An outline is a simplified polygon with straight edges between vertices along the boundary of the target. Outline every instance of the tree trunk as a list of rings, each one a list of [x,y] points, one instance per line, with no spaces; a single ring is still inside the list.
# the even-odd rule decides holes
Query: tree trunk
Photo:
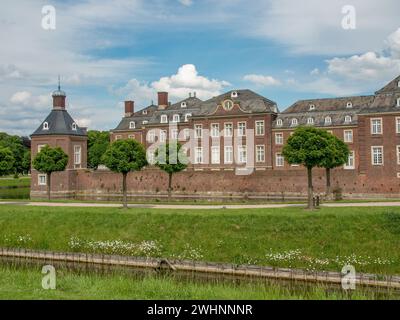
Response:
[[[49,202],[51,199],[51,173],[47,173],[47,196]]]
[[[167,174],[169,175],[168,190],[168,201],[171,201],[172,187],[172,173]]]
[[[127,173],[123,173],[123,186],[122,184],[123,190],[123,208],[126,209],[128,208],[127,199]]]
[[[331,170],[330,168],[326,168],[326,195],[328,198],[331,194]]]
[[[310,209],[310,210],[314,209],[313,200],[313,191],[312,174],[312,167],[308,167],[307,169],[308,177],[308,209]]]

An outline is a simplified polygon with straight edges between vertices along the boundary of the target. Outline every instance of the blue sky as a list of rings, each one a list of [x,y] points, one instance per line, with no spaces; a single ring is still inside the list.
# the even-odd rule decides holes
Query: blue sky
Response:
[[[69,111],[79,123],[93,129],[110,129],[116,126],[123,112],[122,103],[126,98],[135,100],[137,109],[147,106],[156,96],[157,89],[169,91],[172,102],[186,97],[195,90],[201,98],[206,99],[232,89],[249,88],[278,103],[282,111],[297,100],[309,98],[371,94],[400,73],[400,23],[398,17],[400,6],[399,0],[352,0],[356,15],[356,30],[346,30],[342,28],[343,8],[349,1],[333,0],[328,2],[316,0],[295,1],[289,0],[111,0],[54,1],[4,0],[0,14],[0,38],[2,45],[0,52],[0,130],[27,136],[37,127],[51,108],[51,91],[55,89],[58,74],[61,74],[63,88],[68,94]],[[50,4],[56,9],[56,29],[49,31],[42,28],[42,7]]]

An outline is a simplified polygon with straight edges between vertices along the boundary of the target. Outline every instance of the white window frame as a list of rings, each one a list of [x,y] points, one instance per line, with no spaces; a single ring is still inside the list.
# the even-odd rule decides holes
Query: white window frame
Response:
[[[344,130],[344,142],[347,143],[353,143],[353,130]],[[348,139],[348,135],[345,133],[350,133],[350,135],[351,139]]]
[[[396,120],[396,133],[399,134],[400,134],[400,117],[396,117],[395,122]]]
[[[203,147],[196,147],[195,150],[195,164],[203,164],[204,160],[203,155]]]
[[[154,143],[155,141],[156,134],[154,130],[150,130],[147,135],[147,141],[150,143]]]
[[[182,102],[181,104],[181,108],[186,108],[187,107],[187,103],[186,102]]]
[[[247,146],[243,145],[239,145],[238,148],[238,162],[239,164],[243,164],[247,163]]]
[[[347,115],[345,117],[345,123],[347,124],[352,123],[353,118],[351,117],[353,116]]]
[[[259,163],[265,163],[265,145],[256,145],[256,162]]]
[[[400,165],[400,145],[397,145],[396,148],[397,160],[397,164]]]
[[[115,141],[117,141],[122,139],[122,135],[116,135],[115,137]]]
[[[42,149],[47,145],[45,144],[39,144],[37,147],[37,152],[40,153]]]
[[[128,139],[130,139],[134,140],[135,139],[135,135],[128,135]]]
[[[220,130],[219,123],[212,123],[211,126],[211,137],[214,138],[219,138],[220,136]]]
[[[185,113],[185,122],[189,122],[189,117],[193,116],[192,115],[191,113],[187,113],[186,115]]]
[[[214,164],[220,164],[220,146],[212,146],[211,149],[211,163]]]
[[[284,167],[285,162],[282,153],[276,153],[275,156],[275,161],[276,167]]]
[[[160,122],[161,123],[166,124],[164,123],[168,123],[168,116],[166,115],[161,115]]]
[[[74,145],[74,165],[81,165],[82,161],[82,149],[81,145]]]
[[[238,122],[237,127],[238,125],[238,135],[239,137],[243,137],[246,136],[247,124],[248,123],[241,121],[243,122]]]
[[[348,101],[346,107],[349,108],[353,108],[353,103],[349,101],[349,103]]]
[[[229,100],[227,100],[223,102],[223,108],[227,111],[231,111],[233,109],[234,105],[233,101]],[[229,104],[230,106],[227,105]]]
[[[180,121],[180,115],[178,114],[174,114],[173,117],[173,123],[179,123]]]
[[[45,131],[49,130],[49,126],[48,122],[44,122],[43,124],[43,128],[42,126],[43,130],[47,130]]]
[[[265,121],[263,120],[259,120],[255,121],[256,132],[256,136],[264,136],[265,134]]]
[[[354,170],[355,168],[355,151],[351,150],[349,154],[349,156],[347,162],[344,166],[344,169],[347,170]],[[349,161],[352,160],[352,162]]]
[[[190,130],[189,128],[185,128],[183,131],[183,135],[185,140],[189,139],[190,137]]]
[[[324,121],[325,125],[331,125],[332,123],[332,118],[330,116],[326,116],[328,117],[325,117]]]
[[[371,146],[371,164],[374,166],[383,166],[384,164],[384,147],[382,146]],[[380,149],[381,151],[382,159],[382,163],[375,163],[375,158],[374,149]]]
[[[294,127],[298,126],[298,119],[297,118],[293,118],[292,120],[291,118],[291,126]]]
[[[167,139],[167,131],[165,130],[160,130],[160,141],[161,143],[165,143]]]
[[[170,134],[171,141],[172,140],[178,140],[179,134],[179,130],[177,129],[171,129]]]
[[[129,129],[135,129],[136,127],[136,125],[134,121],[131,121],[129,124]]]
[[[233,137],[233,131],[234,131],[233,127],[233,123],[231,122],[227,123],[224,123],[224,137]],[[228,125],[230,128],[230,135],[226,134],[228,133],[227,128]]]
[[[396,106],[399,107],[400,107],[400,98],[397,98],[397,102]]]
[[[72,124],[72,129],[73,131],[77,131],[77,124],[75,123]]]
[[[203,137],[203,125],[201,124],[196,124],[195,126],[194,124],[195,138],[198,139],[202,139]]]
[[[307,120],[307,124],[310,125],[314,125],[314,121],[315,122],[313,117],[309,117]]]
[[[371,128],[371,135],[382,135],[383,133],[383,119],[381,118],[371,118],[370,122]],[[374,132],[374,129],[380,128],[380,131],[378,132]],[[379,121],[379,126],[374,124],[375,121]]]
[[[278,145],[282,145],[284,144],[284,140],[283,133],[275,133],[275,144]]]
[[[277,119],[276,125],[278,126],[276,127],[282,127],[283,125],[283,120],[281,119]]]
[[[38,174],[38,185],[41,186],[47,186],[47,175],[45,174]],[[44,180],[44,182],[41,181],[42,177]]]
[[[225,146],[224,149],[224,163],[227,164],[232,164],[233,162],[234,154],[233,150],[233,146]]]

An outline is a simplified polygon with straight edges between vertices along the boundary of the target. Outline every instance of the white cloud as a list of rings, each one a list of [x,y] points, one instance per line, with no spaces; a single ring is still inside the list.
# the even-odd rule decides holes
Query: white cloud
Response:
[[[400,27],[398,30],[393,33],[388,37],[387,42],[386,42],[390,53],[393,58],[400,59]]]
[[[260,86],[265,86],[263,87],[272,86],[277,86],[281,85],[281,82],[273,77],[272,76],[268,76],[253,74],[248,74],[250,75],[245,75],[243,79],[246,81],[252,82],[254,84]]]
[[[193,4],[193,0],[178,0],[182,5],[187,6],[191,6]]]
[[[318,68],[313,69],[310,73],[310,74],[315,76],[320,74],[320,72]]]
[[[188,97],[190,93],[196,92],[198,98],[205,100],[217,95],[221,94],[224,88],[230,86],[230,82],[211,79],[200,75],[193,64],[186,64],[179,68],[176,74],[167,77],[163,77],[158,80],[151,83],[140,82],[136,79],[132,79],[123,87],[112,91],[118,95],[123,95],[128,99],[135,100],[136,104],[148,105],[151,100],[155,100],[157,92],[164,91],[168,92],[171,100],[176,101],[184,99]]]

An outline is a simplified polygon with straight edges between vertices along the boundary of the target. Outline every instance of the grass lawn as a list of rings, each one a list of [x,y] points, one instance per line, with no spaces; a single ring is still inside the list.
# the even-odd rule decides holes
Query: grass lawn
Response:
[[[114,208],[61,208],[14,206],[0,206],[0,246],[65,251],[73,251],[152,256],[241,264],[252,264],[320,270],[340,271],[345,264],[353,264],[358,272],[366,272],[382,274],[400,274],[400,208],[324,208],[315,212],[308,212],[301,208],[234,210],[187,210],[135,209],[125,210]]]
[[[327,299],[333,300],[348,299],[398,299],[399,297],[393,294],[385,292],[378,295],[368,291],[357,291],[350,293],[321,287],[305,288],[298,287],[292,288],[272,284],[266,285],[253,283],[249,284],[213,283],[179,281],[172,278],[157,278],[149,276],[142,278],[135,277],[124,273],[104,275],[94,274],[76,274],[62,270],[57,270],[57,290],[43,290],[41,284],[43,276],[39,268],[25,269],[17,269],[6,267],[0,267],[0,300],[14,299],[19,300],[28,299],[35,300],[44,299],[48,300],[57,299],[83,300],[98,299],[105,300],[117,299],[172,300],[176,299],[183,300],[193,299],[198,300],[259,300],[304,299],[322,300]]]
[[[19,179],[9,178],[1,178],[0,181],[0,187],[30,187],[31,182],[31,178],[29,177],[20,177]]]

